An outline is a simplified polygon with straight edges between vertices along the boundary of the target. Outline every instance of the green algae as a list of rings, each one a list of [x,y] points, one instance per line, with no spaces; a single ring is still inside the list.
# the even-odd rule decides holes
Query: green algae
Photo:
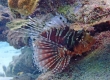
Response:
[[[10,22],[9,21],[6,25],[10,30],[14,30],[20,28],[24,25],[26,25],[26,23],[30,22],[27,20],[21,19],[17,19],[15,20],[14,20]]]
[[[69,5],[63,5],[65,6],[61,6],[58,8],[58,12],[61,14],[62,14],[66,15],[68,12],[71,6]]]

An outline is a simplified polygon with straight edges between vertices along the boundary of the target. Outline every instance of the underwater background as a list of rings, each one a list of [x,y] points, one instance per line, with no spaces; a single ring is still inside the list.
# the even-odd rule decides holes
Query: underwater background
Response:
[[[4,0],[0,0],[0,80],[109,80],[110,78],[110,0],[54,0]]]
[[[12,57],[15,56],[19,55],[21,53],[20,50],[17,50],[15,49],[6,42],[0,42],[0,72],[3,73],[3,69],[2,68],[4,65],[7,66],[10,64],[8,63],[12,61]]]

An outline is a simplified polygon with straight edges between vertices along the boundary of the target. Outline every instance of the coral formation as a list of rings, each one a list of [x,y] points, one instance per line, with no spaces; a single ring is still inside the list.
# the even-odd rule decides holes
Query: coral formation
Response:
[[[35,9],[38,5],[39,0],[8,0],[8,5],[12,11],[17,11],[22,14],[24,15],[28,15],[34,12]]]
[[[56,13],[59,6],[67,4],[71,4],[75,2],[75,0],[62,0],[64,1],[60,0],[51,0],[53,1],[49,0],[44,1],[46,0],[15,0],[17,1],[13,0],[8,0],[8,4],[11,9],[11,11],[15,14],[19,14],[19,13],[28,16],[26,15],[31,15],[35,16],[41,14],[39,15],[43,14],[52,13]]]
[[[61,6],[58,8],[58,12],[64,15],[65,15],[66,18],[71,22],[77,22],[75,21],[82,23],[87,23],[85,24],[90,23],[92,23],[99,20],[103,17],[108,15],[109,13],[110,15],[110,9],[109,8],[110,6],[108,5],[108,1],[103,0],[101,1],[102,0],[95,1],[97,0],[91,1],[93,0],[81,0],[83,1],[79,0],[77,1],[75,1],[74,4],[70,5],[67,5]]]

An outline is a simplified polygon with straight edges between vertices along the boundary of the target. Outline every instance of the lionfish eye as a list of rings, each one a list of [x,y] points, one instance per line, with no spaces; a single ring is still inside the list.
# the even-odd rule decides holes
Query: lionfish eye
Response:
[[[62,19],[62,17],[59,18]]]
[[[66,21],[63,20],[62,22],[64,23]],[[62,17],[60,17],[60,20],[62,20]]]

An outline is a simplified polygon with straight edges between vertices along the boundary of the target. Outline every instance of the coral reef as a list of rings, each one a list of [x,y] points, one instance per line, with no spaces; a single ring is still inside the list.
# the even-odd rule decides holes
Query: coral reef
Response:
[[[17,11],[22,14],[27,15],[28,15],[34,12],[34,11],[38,4],[39,0],[8,0],[8,4],[11,10],[13,11]]]
[[[67,4],[70,4],[69,2],[71,1],[69,0],[62,0],[64,1],[60,0],[51,0],[53,1],[49,0],[45,1],[46,0],[40,0],[39,3],[38,9],[39,7],[41,10],[42,11],[45,13],[48,12],[55,12],[59,6]],[[73,1],[71,3],[75,1],[73,0]]]
[[[19,13],[26,16],[30,15],[36,17],[34,16],[43,14],[52,13],[56,13],[59,6],[67,4],[71,4],[75,2],[77,0],[62,0],[64,1],[60,0],[51,0],[53,1],[49,0],[44,1],[46,0],[27,0],[29,1],[25,0],[15,0],[17,1],[13,0],[8,0],[8,4],[12,12],[16,15],[20,14]]]
[[[77,22],[75,21],[82,23],[87,23],[85,24],[89,23],[92,23],[99,20],[103,17],[109,14],[110,13],[110,9],[108,8],[110,8],[109,3],[109,1],[105,0],[97,0],[99,1],[93,0],[95,1],[89,0],[78,0],[74,2],[75,3],[71,5],[67,5],[61,6],[59,7],[58,12],[64,15],[65,15],[66,18],[71,22]]]
[[[86,80],[90,79],[94,80],[98,79],[103,80],[108,80],[110,77],[108,76],[110,72],[109,68],[110,64],[110,59],[109,61],[110,53],[110,1],[108,0],[76,0],[63,0],[65,1],[59,0],[46,0],[48,1],[40,0],[8,0],[8,2],[10,9],[14,12],[18,12],[14,14],[20,15],[19,14],[19,13],[25,15],[30,15],[29,19],[30,21],[25,24],[25,20],[20,22],[17,18],[16,20],[18,21],[12,21],[11,24],[12,25],[14,24],[14,26],[7,25],[11,27],[9,27],[12,31],[8,31],[7,38],[8,42],[16,48],[20,48],[26,46],[30,46],[29,43],[31,43],[31,47],[34,51],[34,55],[32,56],[23,54],[13,60],[12,65],[10,62],[9,68],[7,68],[6,72],[9,73],[17,75],[17,74],[26,76],[29,78],[27,79],[32,79],[28,74],[27,76],[27,72],[31,73],[33,76],[33,71],[36,69],[29,66],[32,65],[32,60],[29,58],[33,57],[35,62],[34,63],[41,67],[40,68],[40,69],[46,71],[51,71],[42,74],[35,80],[74,80]],[[19,76],[13,79],[17,80],[15,79],[21,80],[25,78],[21,76]],[[66,26],[70,26],[69,31],[65,31],[69,29],[64,30]],[[70,63],[68,63],[69,57],[68,59],[68,55],[72,57]],[[62,72],[59,74],[53,74],[54,70],[57,72]],[[84,30],[85,35],[80,32]],[[63,14],[60,16],[61,15],[56,15],[56,13]],[[71,54],[69,53],[71,53],[70,51],[75,52]],[[26,48],[25,51],[29,51]],[[29,65],[28,61],[31,61]],[[82,34],[75,34],[77,33],[81,33]],[[28,56],[29,60],[26,59]],[[27,3],[28,1],[32,3]],[[46,13],[50,13],[49,15]],[[75,56],[71,56],[74,55],[75,53]],[[56,57],[57,55],[57,58],[53,58]],[[32,53],[31,51],[30,54]]]
[[[90,33],[90,35],[94,36],[102,32],[106,31],[110,31],[110,15],[107,16],[109,17],[104,18],[99,21],[92,24],[88,24],[80,23],[77,22],[70,25],[70,28],[76,30],[82,30],[83,29]]]

